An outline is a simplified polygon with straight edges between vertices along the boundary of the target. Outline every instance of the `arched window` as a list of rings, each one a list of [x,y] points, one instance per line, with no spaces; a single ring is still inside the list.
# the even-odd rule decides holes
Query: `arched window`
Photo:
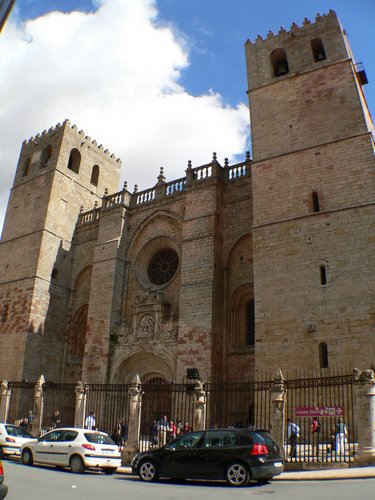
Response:
[[[229,348],[234,348],[255,345],[255,303],[253,297],[252,289],[246,286],[239,289],[234,293],[230,302],[229,315]]]
[[[321,285],[326,285],[327,281],[326,268],[324,265],[321,265],[320,268],[320,275]]]
[[[30,158],[27,158],[25,161],[22,172],[22,176],[27,176],[29,171],[30,163]]]
[[[278,77],[289,73],[289,67],[285,50],[281,48],[277,48],[271,52],[270,56],[270,60],[273,72],[273,77]]]
[[[99,167],[98,165],[94,165],[92,169],[92,172],[90,181],[92,185],[96,186],[98,185],[99,177]]]
[[[80,164],[81,160],[81,155],[77,148],[75,148],[71,151],[68,163],[68,168],[77,174],[79,173]]]
[[[72,355],[81,358],[83,358],[85,342],[87,322],[88,310],[88,305],[84,305],[76,312],[71,323],[70,337],[69,342],[69,350]]]
[[[315,212],[319,212],[320,211],[319,198],[318,194],[315,190],[312,194],[313,211]]]
[[[326,56],[323,44],[321,39],[317,38],[316,38],[311,41],[311,47],[313,55],[314,61],[317,62],[321,61],[326,59]]]
[[[48,163],[51,157],[52,152],[52,148],[51,145],[48,145],[42,152],[40,159],[40,168],[43,168],[48,166]]]
[[[319,344],[319,356],[320,368],[328,368],[328,351],[327,344],[323,342]]]

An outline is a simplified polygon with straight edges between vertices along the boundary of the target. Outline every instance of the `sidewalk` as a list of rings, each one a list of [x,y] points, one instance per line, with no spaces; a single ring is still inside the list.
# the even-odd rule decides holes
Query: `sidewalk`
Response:
[[[375,467],[357,467],[355,468],[336,468],[305,471],[285,471],[279,476],[274,477],[271,481],[300,481],[323,480],[361,479],[370,478],[375,478]],[[130,475],[132,474],[131,467],[120,467],[117,471],[117,473]]]
[[[272,481],[296,481],[301,480],[305,481],[316,480],[330,480],[353,479],[375,478],[375,467],[369,467],[337,468],[303,471],[285,471],[279,476],[274,477]]]

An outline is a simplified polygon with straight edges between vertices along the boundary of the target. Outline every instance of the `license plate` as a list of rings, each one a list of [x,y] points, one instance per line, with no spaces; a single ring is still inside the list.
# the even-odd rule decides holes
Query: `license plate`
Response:
[[[275,462],[274,465],[276,467],[282,467],[282,462]]]
[[[102,452],[104,454],[113,454],[114,452],[113,450],[105,449],[103,449]]]

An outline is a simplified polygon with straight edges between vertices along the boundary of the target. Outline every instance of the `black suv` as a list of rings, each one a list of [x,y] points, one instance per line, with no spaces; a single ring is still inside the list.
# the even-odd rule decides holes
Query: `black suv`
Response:
[[[138,474],[143,481],[154,481],[161,477],[167,477],[177,479],[203,479],[216,480],[225,479],[232,486],[244,486],[251,480],[264,482],[283,472],[284,467],[279,445],[267,431],[261,430],[252,430],[245,428],[229,428],[227,429],[216,429],[187,433],[180,436],[161,448],[137,454],[132,461],[133,473]]]
[[[0,461],[0,500],[3,500],[6,496],[8,491],[8,487],[4,484],[3,485],[4,476],[4,472],[1,460]]]

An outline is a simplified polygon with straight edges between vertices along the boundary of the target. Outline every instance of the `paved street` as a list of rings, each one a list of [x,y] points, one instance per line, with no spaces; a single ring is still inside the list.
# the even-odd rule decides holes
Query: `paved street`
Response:
[[[88,472],[82,475],[73,474],[69,471],[45,467],[26,467],[17,461],[9,460],[4,460],[6,482],[9,487],[9,494],[6,500],[114,500],[135,498],[139,500],[185,500],[190,497],[196,500],[227,500],[229,496],[232,500],[254,498],[261,496],[272,497],[278,500],[284,498],[293,499],[316,500],[316,498],[348,500],[366,500],[373,497],[373,493],[375,489],[375,478],[359,479],[344,479],[317,480],[312,481],[313,474],[297,481],[298,473],[294,473],[289,476],[292,480],[278,480],[265,485],[259,485],[255,484],[244,488],[231,488],[224,483],[216,482],[193,482],[189,481],[180,483],[165,481],[157,483],[147,484],[141,482],[135,477],[129,474],[121,473],[110,476]]]

